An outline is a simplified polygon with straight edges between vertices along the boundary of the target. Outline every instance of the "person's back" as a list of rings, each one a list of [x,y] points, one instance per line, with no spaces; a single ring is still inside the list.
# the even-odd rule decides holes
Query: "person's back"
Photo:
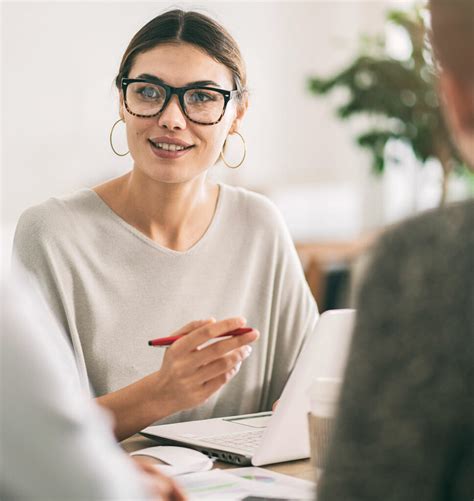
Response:
[[[474,204],[472,200],[420,216],[387,233],[377,248],[358,302],[358,317],[347,367],[334,436],[326,467],[319,486],[318,501],[363,500],[472,500],[474,495],[474,403],[472,387],[474,376]],[[441,63],[440,86],[445,112],[454,139],[467,164],[474,167],[474,65],[470,64],[474,43],[474,2],[470,0],[431,0],[433,40],[436,53]]]
[[[11,499],[32,500],[58,500],[149,499],[153,497],[168,499],[168,495],[177,495],[172,499],[182,499],[171,481],[158,474],[144,475],[126,456],[114,440],[111,420],[83,391],[72,350],[39,294],[35,290],[35,284],[24,276],[15,275],[14,279],[0,283],[1,313],[1,371],[0,384],[1,416],[0,439],[1,464],[0,475],[0,499],[5,500]],[[87,381],[83,381],[82,386],[87,386]]]
[[[472,275],[474,268],[474,200],[419,217],[389,233],[381,240],[361,293],[358,306],[359,314],[348,364],[334,441],[320,488],[320,500],[442,500],[471,499],[474,492],[474,408],[472,396],[474,324],[474,281]]]

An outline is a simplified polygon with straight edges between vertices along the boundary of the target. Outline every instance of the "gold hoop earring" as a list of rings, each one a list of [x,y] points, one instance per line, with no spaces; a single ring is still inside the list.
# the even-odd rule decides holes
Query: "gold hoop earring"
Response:
[[[227,167],[232,169],[236,169],[241,166],[244,161],[246,157],[247,150],[246,147],[246,143],[243,137],[239,132],[235,131],[234,134],[238,135],[241,139],[243,144],[243,154],[242,158],[240,162],[234,165],[229,164],[226,160],[224,156],[225,142],[220,155],[220,157],[224,163]]]
[[[114,148],[113,141],[113,133],[115,128],[118,123],[123,122],[125,123],[123,119],[121,118],[115,122],[112,127],[110,132],[109,139],[110,145],[112,150],[116,155],[121,157],[125,156],[130,152],[128,151],[125,153],[120,153]]]

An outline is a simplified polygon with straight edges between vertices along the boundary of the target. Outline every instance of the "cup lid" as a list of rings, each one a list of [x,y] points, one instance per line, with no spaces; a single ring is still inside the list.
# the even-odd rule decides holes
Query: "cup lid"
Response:
[[[313,382],[310,387],[309,392],[309,396],[312,401],[316,401],[335,402],[338,400],[340,391],[342,384],[342,378],[326,377],[317,377]]]

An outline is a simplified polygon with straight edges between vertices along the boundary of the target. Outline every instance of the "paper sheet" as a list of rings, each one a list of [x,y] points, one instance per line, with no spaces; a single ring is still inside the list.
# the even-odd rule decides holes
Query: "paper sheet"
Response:
[[[291,476],[278,473],[266,469],[255,467],[244,467],[225,471],[244,479],[251,480],[254,484],[259,483],[274,487],[280,498],[286,498],[302,500],[314,500],[316,487],[315,483],[309,481],[296,478]]]
[[[241,501],[247,498],[275,499],[288,501],[315,500],[315,483],[276,473],[260,468],[250,467],[227,470],[216,469],[206,472],[193,473],[174,478],[183,488],[189,497],[190,501],[206,500],[225,501]]]

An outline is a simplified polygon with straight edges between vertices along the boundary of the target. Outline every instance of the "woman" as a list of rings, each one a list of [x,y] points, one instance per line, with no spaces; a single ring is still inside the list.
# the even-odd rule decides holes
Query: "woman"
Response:
[[[359,315],[349,358],[333,443],[319,489],[318,501],[346,500],[471,500],[474,494],[474,407],[472,398],[474,321],[474,201],[470,200],[417,217],[387,234],[379,245],[359,299]],[[472,62],[474,42],[474,2],[470,0],[431,0],[433,42],[441,65],[440,90],[451,132],[466,162],[474,168],[474,66]]]
[[[120,118],[125,124],[133,168],[129,173],[91,189],[86,189],[67,197],[52,199],[23,213],[15,237],[15,250],[24,266],[39,278],[54,312],[70,336],[79,366],[85,370],[101,404],[115,413],[117,438],[123,438],[158,420],[186,420],[267,410],[279,396],[305,337],[313,330],[318,314],[288,233],[276,209],[265,198],[245,190],[211,183],[207,178],[207,170],[218,161],[228,136],[237,133],[247,107],[245,66],[235,41],[220,25],[202,14],[172,10],[153,19],[134,36],[123,57],[116,80],[120,96]],[[262,333],[250,359],[240,366],[258,335],[257,330],[197,351],[203,341],[244,325],[245,322]],[[167,335],[186,323],[178,332],[189,334],[164,352],[146,346],[149,339]]]

